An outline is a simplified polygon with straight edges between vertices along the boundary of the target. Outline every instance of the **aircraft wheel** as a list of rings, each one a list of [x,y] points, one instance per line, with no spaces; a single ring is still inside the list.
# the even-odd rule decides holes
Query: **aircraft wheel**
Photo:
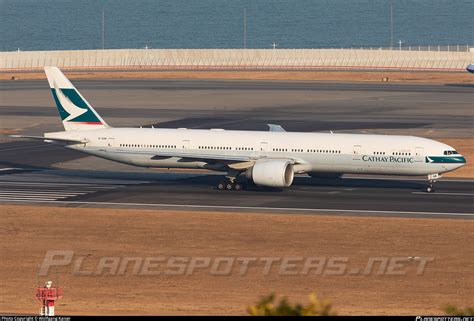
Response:
[[[221,182],[217,185],[218,190],[224,190],[226,186],[225,183]]]
[[[432,186],[428,186],[426,189],[426,192],[430,193],[434,192],[434,188]]]
[[[234,185],[234,190],[238,191],[243,189],[243,186],[241,184],[237,183]]]
[[[230,183],[227,183],[225,187],[227,191],[228,190],[229,191],[234,189],[234,184],[233,184],[229,182]]]

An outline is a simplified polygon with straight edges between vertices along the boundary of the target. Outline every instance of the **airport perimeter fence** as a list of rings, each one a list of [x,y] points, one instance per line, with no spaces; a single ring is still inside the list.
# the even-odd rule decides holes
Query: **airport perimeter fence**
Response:
[[[117,49],[95,50],[43,51],[26,51],[0,52],[0,72],[17,71],[31,71],[40,70],[45,66],[57,66],[64,69],[77,70],[309,70],[385,70],[424,71],[464,71],[467,65],[474,62],[474,50],[460,51],[385,50],[380,49],[225,49]]]
[[[470,45],[429,45],[406,45],[404,44],[399,46],[399,45],[391,47],[362,47],[340,48],[341,49],[346,49],[369,50],[392,50],[413,51],[438,51],[461,52],[470,52],[468,51],[474,52],[474,47]]]

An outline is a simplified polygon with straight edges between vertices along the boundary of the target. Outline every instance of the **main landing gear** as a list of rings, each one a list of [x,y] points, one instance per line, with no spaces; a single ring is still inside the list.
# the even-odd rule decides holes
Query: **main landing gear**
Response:
[[[235,182],[227,181],[221,181],[217,186],[218,190],[234,190],[238,191],[243,189],[243,185],[239,183]]]
[[[241,172],[237,172],[231,171],[233,172],[229,172],[226,176],[226,179],[218,183],[217,188],[219,190],[226,190],[230,191],[233,190],[238,191],[243,189],[244,185],[240,183],[237,182],[237,178],[240,173]]]
[[[428,186],[426,188],[426,192],[431,193],[435,191],[434,188],[434,184],[438,178],[439,179],[441,176],[438,174],[431,174],[429,175],[428,176]]]

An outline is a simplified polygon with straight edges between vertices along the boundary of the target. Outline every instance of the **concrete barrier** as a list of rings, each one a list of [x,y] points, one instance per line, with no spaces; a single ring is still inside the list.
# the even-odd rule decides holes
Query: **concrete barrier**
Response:
[[[32,71],[41,69],[45,66],[58,66],[65,69],[87,69],[134,70],[138,69],[175,70],[314,70],[322,69],[331,70],[416,70],[439,71],[464,71],[468,64],[474,62],[474,52],[426,51],[347,49],[109,49],[105,50],[38,51],[30,51],[0,52],[0,71]]]

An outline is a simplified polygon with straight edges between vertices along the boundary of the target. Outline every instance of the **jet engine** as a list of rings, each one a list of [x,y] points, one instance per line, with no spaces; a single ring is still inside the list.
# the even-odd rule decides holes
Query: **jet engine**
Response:
[[[254,165],[254,166],[248,169],[245,174],[247,178],[253,181],[256,185],[272,187],[288,187],[292,184],[294,176],[294,172],[293,167],[290,161],[286,160],[258,160]]]

